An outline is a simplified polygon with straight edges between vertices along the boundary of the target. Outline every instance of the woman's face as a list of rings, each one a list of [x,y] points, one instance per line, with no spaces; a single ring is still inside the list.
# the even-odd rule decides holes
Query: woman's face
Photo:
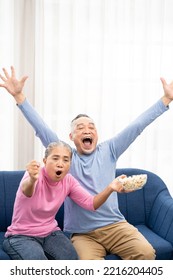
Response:
[[[47,156],[49,157],[43,159],[43,163],[44,161],[46,171],[51,180],[56,181],[54,182],[62,180],[68,172],[70,168],[71,160],[71,154],[68,148],[64,146],[60,145],[52,149],[51,153]]]

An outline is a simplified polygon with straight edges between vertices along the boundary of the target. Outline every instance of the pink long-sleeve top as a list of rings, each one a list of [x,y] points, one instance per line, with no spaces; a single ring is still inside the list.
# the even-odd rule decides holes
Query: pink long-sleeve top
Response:
[[[22,182],[29,176],[28,172],[26,171],[22,179],[17,192],[14,207],[12,221],[11,225],[7,228],[6,237],[10,235],[19,234],[33,236],[37,236],[44,237],[48,235],[52,232],[56,230],[60,230],[56,221],[55,216],[67,196],[68,196],[76,203],[80,206],[88,210],[94,210],[93,201],[93,196],[86,191],[72,175],[68,174],[62,180],[58,182],[54,182],[47,176],[45,168],[42,168],[39,178],[36,182],[34,192],[32,197],[26,197],[23,193],[21,187]]]

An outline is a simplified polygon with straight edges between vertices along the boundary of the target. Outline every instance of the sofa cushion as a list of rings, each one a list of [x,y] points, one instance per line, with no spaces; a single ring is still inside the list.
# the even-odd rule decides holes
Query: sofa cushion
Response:
[[[2,246],[4,238],[4,232],[0,232],[0,260],[10,260],[10,257],[6,254],[2,248]]]
[[[164,260],[168,259],[172,259],[173,257],[173,248],[172,244],[158,235],[156,234],[150,229],[147,226],[143,225],[136,225],[136,226],[138,229],[150,243],[156,251],[156,255],[157,255],[156,259]]]

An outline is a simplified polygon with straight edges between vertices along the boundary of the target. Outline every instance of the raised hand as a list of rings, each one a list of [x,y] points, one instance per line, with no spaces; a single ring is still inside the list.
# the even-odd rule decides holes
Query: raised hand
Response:
[[[37,161],[33,160],[27,164],[27,168],[26,168],[29,174],[32,181],[36,181],[38,178],[39,177],[40,165]]]
[[[33,160],[31,162],[27,164],[26,170],[28,171],[29,175],[29,177],[24,180],[23,181],[21,187],[24,195],[28,197],[32,197],[33,193],[34,193],[35,183],[37,180],[39,176],[40,169],[40,165],[37,161]]]
[[[164,78],[160,78],[160,80],[161,80],[164,92],[164,97],[163,95],[162,99],[165,105],[168,105],[173,99],[173,81],[169,84],[166,82]]]
[[[3,68],[4,75],[1,75],[0,73],[0,79],[5,83],[0,83],[0,87],[2,87],[6,89],[16,100],[16,101],[20,100],[20,96],[22,95],[23,96],[23,89],[25,82],[28,77],[26,76],[23,77],[19,80],[17,79],[15,74],[15,70],[13,66],[11,66],[11,77],[5,68]],[[22,96],[21,100],[25,99],[23,97]]]

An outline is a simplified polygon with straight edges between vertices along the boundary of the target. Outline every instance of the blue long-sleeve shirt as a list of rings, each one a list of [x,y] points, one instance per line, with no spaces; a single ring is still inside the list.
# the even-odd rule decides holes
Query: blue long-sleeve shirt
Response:
[[[168,109],[161,100],[159,100],[137,118],[129,125],[114,137],[97,145],[95,151],[88,155],[82,155],[78,154],[76,149],[73,149],[72,163],[71,165],[70,172],[80,183],[84,187],[92,194],[96,194],[103,190],[115,178],[116,172],[116,162],[121,155],[145,128]],[[117,222],[124,220],[124,217],[119,210],[118,203],[117,193],[114,191],[104,204],[93,213],[83,209],[75,203],[69,198],[66,199],[64,205],[65,209],[64,224],[64,231],[75,233],[83,233]],[[26,99],[22,104],[18,105],[20,109],[33,128],[45,147],[51,142],[58,141],[59,139],[56,133],[53,132],[45,123],[39,115]]]

